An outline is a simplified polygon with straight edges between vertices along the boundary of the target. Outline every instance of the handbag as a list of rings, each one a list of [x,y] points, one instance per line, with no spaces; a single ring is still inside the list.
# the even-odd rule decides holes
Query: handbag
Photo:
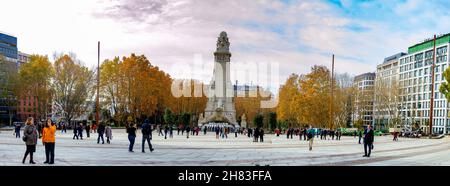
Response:
[[[27,136],[24,135],[22,138],[22,139],[25,143],[27,140]]]

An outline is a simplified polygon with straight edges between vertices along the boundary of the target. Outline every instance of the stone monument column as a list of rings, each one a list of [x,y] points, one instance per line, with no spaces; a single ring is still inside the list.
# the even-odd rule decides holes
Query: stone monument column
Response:
[[[214,114],[217,108],[221,108],[223,110],[222,114],[226,117],[229,122],[234,125],[236,124],[236,114],[234,100],[234,90],[233,86],[231,82],[230,73],[230,62],[231,54],[229,50],[230,43],[227,36],[227,32],[221,32],[218,38],[216,46],[216,50],[214,53],[214,65],[213,78],[210,84],[208,91],[209,98],[207,104],[205,111],[205,122]]]

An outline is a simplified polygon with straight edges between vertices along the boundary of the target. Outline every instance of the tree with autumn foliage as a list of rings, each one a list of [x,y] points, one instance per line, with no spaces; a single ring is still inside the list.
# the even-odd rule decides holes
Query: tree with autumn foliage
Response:
[[[56,57],[53,67],[55,72],[52,85],[53,91],[53,106],[54,112],[61,116],[70,124],[73,119],[82,115],[85,115],[88,107],[87,102],[90,97],[92,97],[94,88],[93,84],[94,80],[94,76],[93,71],[82,65],[80,61],[76,58],[74,54],[63,54]]]
[[[37,55],[31,55],[29,58],[29,62],[21,65],[19,69],[18,86],[17,96],[22,100],[30,99],[35,102],[33,108],[28,108],[33,111],[37,121],[45,118],[49,115],[51,111],[50,107],[52,99],[52,79],[54,76],[55,72],[50,61],[47,56]]]

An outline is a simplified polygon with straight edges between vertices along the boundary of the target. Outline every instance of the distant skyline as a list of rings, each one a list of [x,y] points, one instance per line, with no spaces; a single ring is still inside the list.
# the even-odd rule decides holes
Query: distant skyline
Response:
[[[101,59],[111,59],[115,56],[129,56],[132,52],[146,55],[153,65],[158,66],[175,78],[184,78],[180,72],[172,69],[172,65],[181,63],[189,65],[193,63],[195,54],[201,55],[204,63],[213,63],[213,54],[220,31],[227,31],[231,44],[230,49],[232,53],[231,65],[249,62],[278,62],[280,66],[280,80],[282,84],[291,73],[307,73],[314,64],[330,67],[332,53],[336,56],[336,72],[341,73],[347,72],[352,75],[376,71],[376,65],[382,63],[384,58],[400,52],[406,52],[408,47],[431,37],[435,34],[444,34],[450,32],[450,4],[443,0],[420,1],[416,0],[382,0],[378,1],[334,0],[264,0],[260,1],[246,0],[211,1],[205,0],[98,0],[81,0],[75,1],[57,0],[26,1],[22,0],[1,0],[0,31],[17,36],[19,50],[26,53],[48,55],[52,60],[53,52],[72,52],[89,67],[95,67],[97,60],[97,41],[102,42]],[[202,76],[201,81],[208,82],[212,76],[212,66],[206,76]]]

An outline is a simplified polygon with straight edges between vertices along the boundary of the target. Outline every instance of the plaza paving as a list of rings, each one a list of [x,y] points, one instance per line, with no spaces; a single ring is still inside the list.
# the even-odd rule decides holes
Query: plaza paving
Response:
[[[251,139],[244,136],[235,137],[230,134],[227,139],[215,139],[215,135],[210,131],[207,135],[191,136],[188,140],[185,136],[178,136],[175,130],[174,139],[165,139],[154,132],[152,143],[156,151],[150,153],[147,146],[146,153],[141,153],[141,134],[136,139],[134,153],[128,152],[128,140],[124,129],[113,129],[113,139],[111,144],[96,144],[97,133],[91,134],[91,138],[87,138],[83,140],[72,140],[72,131],[62,135],[58,130],[56,139],[55,166],[107,166],[111,165],[126,166],[130,165],[143,166],[159,165],[166,166],[200,166],[219,165],[232,166],[243,165],[247,166],[264,165],[275,166],[279,165],[298,166],[310,165],[319,166],[341,166],[362,166],[397,165],[401,166],[412,165],[450,165],[450,138],[446,137],[442,139],[414,139],[400,138],[398,142],[393,142],[391,136],[375,137],[374,149],[370,158],[363,158],[363,146],[357,143],[358,138],[348,137],[342,137],[341,141],[315,139],[313,151],[308,151],[308,145],[306,141],[299,141],[297,137],[287,140],[285,135],[278,137],[266,134],[264,143],[254,143]],[[0,166],[23,166],[21,161],[26,147],[20,138],[16,138],[12,135],[12,131],[0,131]],[[35,157],[36,165],[25,164],[25,166],[43,166],[42,162],[45,160],[44,147],[39,140]]]

